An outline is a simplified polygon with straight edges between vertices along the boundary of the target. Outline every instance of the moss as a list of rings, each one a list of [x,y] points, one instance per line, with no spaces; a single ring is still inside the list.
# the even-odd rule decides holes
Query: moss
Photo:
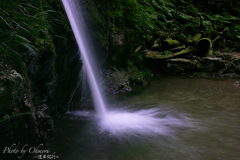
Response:
[[[201,44],[203,42],[207,42],[209,45],[210,47],[211,43],[211,40],[208,38],[203,38],[199,40],[198,41],[196,45]]]
[[[163,49],[167,49],[165,50],[173,48],[179,45],[179,42],[177,40],[173,40],[169,39],[164,41],[163,41],[161,45],[163,48]]]
[[[151,48],[151,49],[159,47],[159,44],[154,44]]]
[[[163,56],[161,52],[154,51],[156,52],[150,51],[149,50],[147,51],[145,56],[148,58],[159,59],[171,58],[172,57],[186,53],[187,53],[191,52],[195,50],[193,47],[189,46],[188,48],[182,50],[182,51],[171,54],[164,55]]]
[[[178,39],[181,43],[186,44],[188,43],[188,40],[186,36],[182,33],[180,34],[179,34],[177,38],[178,38]]]
[[[170,50],[173,52],[176,52],[181,51],[181,50],[186,48],[186,46],[184,45],[180,45],[182,46],[179,46]]]
[[[187,38],[187,44],[191,44],[192,42],[191,37],[189,35]]]
[[[155,40],[154,43],[155,44],[157,44],[160,40],[160,38],[159,38]]]
[[[205,29],[204,22],[204,18],[201,13],[198,13],[198,15],[200,19],[200,30],[204,30]]]
[[[128,69],[129,75],[129,79],[132,85],[133,84],[143,85],[147,84],[146,79],[145,81],[144,75],[146,75],[150,73],[151,74],[150,72],[145,72],[147,71],[143,72],[145,71],[140,71],[136,66],[132,65],[133,66],[129,66]]]
[[[219,53],[221,52],[217,51],[215,51],[214,50],[213,55],[219,56],[220,54]]]
[[[142,47],[142,45],[139,46],[139,47],[135,49],[133,53],[137,53]]]
[[[168,55],[173,53],[169,50],[165,50],[167,51],[163,51],[162,54],[163,55]]]
[[[228,28],[226,28],[213,40],[212,41],[212,45],[219,39],[220,39],[222,34],[227,31],[228,31]]]
[[[192,41],[195,42],[196,42],[201,38],[202,34],[200,33],[198,33],[192,37]]]
[[[160,36],[160,40],[163,40],[167,38],[168,36],[168,34],[164,32],[161,32]]]

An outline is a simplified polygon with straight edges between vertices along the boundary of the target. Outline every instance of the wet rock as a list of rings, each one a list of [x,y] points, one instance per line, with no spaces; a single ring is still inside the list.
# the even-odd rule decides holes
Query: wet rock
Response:
[[[171,59],[167,60],[167,62],[165,68],[165,72],[172,72],[174,73],[187,72],[191,70],[193,64],[191,60],[183,58],[173,58],[175,59]]]
[[[113,34],[112,37],[113,41],[113,45],[116,46],[122,46],[123,45],[124,35],[122,34]]]
[[[10,109],[12,108],[13,96],[14,90],[19,87],[23,79],[22,79],[21,75],[16,72],[15,70],[10,70],[12,71],[7,70],[6,72],[0,72],[0,100],[1,104],[0,109],[0,114],[5,113]]]
[[[221,54],[222,59],[226,60],[230,60],[234,58],[237,58],[233,55],[229,54]]]
[[[110,72],[110,78],[114,85],[115,90],[120,91],[131,91],[130,83],[129,79],[130,79],[129,73],[127,71],[123,70],[117,70],[115,67],[114,70]]]
[[[202,63],[203,69],[205,72],[212,72],[216,71],[214,72],[221,70],[219,69],[225,68],[225,64],[223,60],[221,59],[223,58],[215,57],[202,57],[202,61],[203,59]]]
[[[26,87],[26,82],[22,76],[14,70],[6,68],[0,73],[0,103],[1,101],[0,110],[0,135],[1,139],[0,144],[0,149],[14,143],[21,148],[24,144],[33,145],[40,142],[40,137],[36,119],[34,106],[29,95],[29,93]],[[4,155],[3,159],[9,159],[8,155]],[[0,159],[2,158],[0,154]]]
[[[49,117],[49,113],[50,113],[47,105],[46,104],[42,104],[44,105],[41,105],[37,107],[36,108],[36,117],[38,124],[39,133],[43,140],[43,141],[47,141],[53,134],[54,128],[54,122],[50,116]]]
[[[162,46],[164,50],[168,50],[178,46],[179,44],[180,43],[176,40],[168,39],[166,40],[161,43],[161,47]]]
[[[231,60],[226,62],[226,69],[228,73],[240,73],[240,57],[235,57],[231,58]]]
[[[221,58],[217,57],[202,57],[202,58],[195,56],[194,56],[190,59],[180,58],[176,58],[167,60],[167,62],[165,66],[165,71],[168,72],[179,73],[186,72],[190,73],[195,72],[218,72],[218,74],[224,73],[226,70],[226,61]],[[236,68],[236,66],[237,65],[231,64],[235,66],[234,68]]]

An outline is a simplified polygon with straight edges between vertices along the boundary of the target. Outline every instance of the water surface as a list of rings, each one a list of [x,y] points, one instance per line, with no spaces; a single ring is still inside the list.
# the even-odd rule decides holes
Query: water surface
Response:
[[[131,93],[121,93],[110,99],[111,106],[107,108],[114,111],[130,113],[150,111],[152,114],[157,113],[153,117],[157,119],[152,128],[150,123],[143,123],[143,125],[134,124],[133,126],[143,130],[132,130],[128,128],[122,134],[118,128],[113,130],[105,130],[99,127],[99,120],[96,119],[93,112],[81,112],[76,115],[69,115],[55,120],[56,125],[55,134],[49,145],[50,149],[60,156],[60,159],[69,160],[131,160],[224,160],[228,159],[235,160],[240,160],[240,86],[235,85],[235,79],[209,79],[160,76],[149,81],[149,84],[145,86],[134,86]],[[128,121],[133,121],[138,118],[134,117]],[[114,118],[111,125],[114,125]],[[110,117],[107,121],[112,121]]]

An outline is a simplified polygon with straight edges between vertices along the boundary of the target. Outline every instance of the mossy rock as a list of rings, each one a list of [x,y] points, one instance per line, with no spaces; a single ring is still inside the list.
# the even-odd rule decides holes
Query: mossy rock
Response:
[[[123,90],[130,91],[131,89],[129,80],[130,78],[130,76],[128,72],[124,70],[119,70],[115,68],[113,68],[113,69],[110,73],[110,78],[114,85],[114,87],[116,91]]]
[[[164,50],[168,50],[178,46],[179,44],[179,43],[177,40],[173,40],[169,39],[164,41],[161,43],[161,45]]]
[[[198,33],[192,37],[192,41],[195,42],[196,42],[201,38],[202,34],[200,33]]]
[[[146,52],[146,55],[144,55],[148,58],[157,59],[164,59],[173,57],[183,54],[192,52],[196,49],[194,47],[190,46],[188,48],[184,49],[179,52],[174,53],[165,55],[162,54],[162,52],[152,51],[148,50],[144,51]]]

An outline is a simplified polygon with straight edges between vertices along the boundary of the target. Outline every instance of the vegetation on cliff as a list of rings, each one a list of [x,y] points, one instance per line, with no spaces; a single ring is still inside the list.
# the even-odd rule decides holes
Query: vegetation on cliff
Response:
[[[107,63],[111,66],[119,68],[128,68],[134,65],[141,71],[143,71],[143,58],[146,52],[142,52],[146,49],[154,51],[159,50],[164,54],[161,55],[171,54],[173,53],[163,44],[172,45],[168,42],[177,42],[174,40],[178,40],[180,46],[183,45],[195,47],[200,38],[203,38],[211,40],[211,49],[207,52],[211,53],[215,50],[226,52],[235,52],[240,50],[239,40],[240,34],[239,12],[240,2],[235,0],[228,1],[222,0],[203,0],[199,1],[185,0],[113,0],[115,1],[103,0],[98,1],[92,0],[85,3],[89,4],[89,16],[94,27],[94,31],[103,51],[106,55]],[[117,40],[123,42],[118,44],[123,48],[120,52],[114,42],[111,46],[111,42],[117,38],[113,35],[120,35],[123,37]],[[131,36],[131,45],[129,45],[128,36]],[[138,52],[134,51],[138,48]]]

